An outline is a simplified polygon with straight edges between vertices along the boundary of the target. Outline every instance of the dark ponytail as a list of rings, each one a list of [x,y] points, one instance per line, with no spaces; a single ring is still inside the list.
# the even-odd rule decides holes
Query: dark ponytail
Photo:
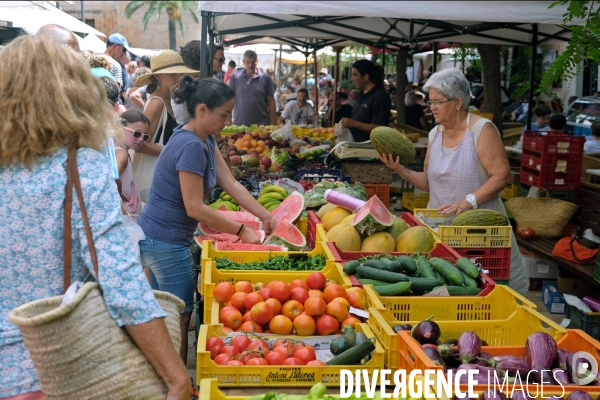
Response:
[[[146,123],[144,124],[150,125],[150,123],[147,117],[142,113],[136,110],[129,110],[120,115],[120,120],[123,126],[127,126],[134,123],[141,122]]]
[[[172,97],[176,104],[180,104],[185,103],[188,114],[195,118],[195,111],[198,105],[205,104],[211,111],[220,106],[228,101],[235,98],[235,94],[229,86],[219,80],[212,78],[208,78],[200,80],[194,80],[190,75],[184,75],[180,78],[179,85],[172,90]]]
[[[366,59],[356,61],[352,66],[354,68],[362,75],[368,74],[371,82],[376,85],[382,85],[384,80],[384,72],[382,67]]]

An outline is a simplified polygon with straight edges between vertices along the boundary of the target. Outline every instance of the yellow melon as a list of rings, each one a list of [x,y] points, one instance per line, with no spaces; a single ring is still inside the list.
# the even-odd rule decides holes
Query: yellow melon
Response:
[[[348,225],[352,225],[352,221],[353,219],[355,214],[350,214],[341,221],[339,225],[348,224]]]
[[[394,251],[396,247],[394,239],[389,233],[385,232],[377,232],[364,239],[361,245],[360,252],[367,252],[388,253]]]
[[[337,236],[335,242],[338,248],[343,251],[359,251],[361,247],[361,243],[360,236],[356,229],[351,226],[346,224],[341,226],[343,227],[337,232]]]
[[[339,232],[340,232],[344,225],[343,224],[339,224],[337,225],[336,225],[327,232],[327,241],[332,242],[336,242],[337,237]]]
[[[398,236],[396,240],[396,252],[428,252],[432,250],[435,242],[432,234],[428,228],[419,226],[416,226],[408,229]]]
[[[316,213],[319,218],[319,219],[323,219],[323,218],[327,212],[337,207],[336,205],[331,203],[326,203],[328,204],[323,205]]]
[[[346,217],[350,215],[350,212],[340,207],[335,207],[335,208],[327,212],[321,220],[323,224],[325,229],[328,231],[336,225],[337,225]]]

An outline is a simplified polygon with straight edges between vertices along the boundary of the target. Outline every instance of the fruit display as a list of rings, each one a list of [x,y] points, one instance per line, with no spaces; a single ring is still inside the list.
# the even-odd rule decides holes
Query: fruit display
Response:
[[[337,182],[322,181],[309,190],[304,193],[304,199],[307,207],[318,207],[328,203],[325,199],[325,192],[331,189],[337,192],[346,194],[360,200],[366,201],[367,197],[366,188],[360,182],[356,182],[352,185],[346,182],[342,182],[336,181]]]
[[[278,256],[270,257],[268,260],[251,262],[240,263],[223,258],[219,258],[215,260],[217,269],[230,270],[267,270],[304,271],[320,271],[326,266],[326,258],[322,255],[318,255],[314,257],[298,258],[282,256]],[[221,243],[226,247],[232,244],[226,243]],[[222,250],[219,247],[220,243],[218,243],[217,250]],[[266,247],[278,247],[276,246],[263,246]],[[250,247],[255,245],[246,245]],[[286,251],[284,250],[276,250],[279,251]],[[227,248],[222,249],[228,250]]]
[[[464,212],[455,217],[452,223],[452,226],[505,226],[510,225],[506,216],[496,211],[487,209],[476,209]]]
[[[240,211],[240,207],[238,203],[229,195],[224,191],[219,195],[218,200],[210,204],[209,206],[214,209],[221,208],[223,207],[229,211]]]
[[[380,126],[372,130],[370,137],[371,143],[376,151],[381,154],[390,154],[395,158],[400,156],[400,163],[403,165],[408,165],[414,162],[416,152],[415,148],[410,139],[400,132],[395,129],[388,127]]]
[[[261,191],[258,199],[257,200],[260,204],[268,210],[271,211],[275,210],[289,195],[288,190],[282,187],[273,185],[269,185],[264,187]]]
[[[285,335],[310,336],[316,335],[325,336],[339,333],[341,328],[347,325],[352,327],[361,322],[360,317],[350,313],[351,307],[362,310],[366,309],[367,303],[365,292],[360,288],[345,288],[338,284],[327,280],[321,272],[312,272],[305,280],[295,279],[288,284],[275,279],[267,284],[259,283],[255,284],[245,281],[240,281],[233,284],[229,282],[221,282],[215,286],[213,294],[215,300],[223,306],[219,312],[219,321],[229,331],[257,333],[269,333]]]

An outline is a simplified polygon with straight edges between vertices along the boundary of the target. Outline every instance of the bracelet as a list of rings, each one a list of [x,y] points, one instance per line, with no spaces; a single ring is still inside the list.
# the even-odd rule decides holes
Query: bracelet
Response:
[[[406,169],[406,171],[408,171],[407,175],[405,176],[407,177],[402,177],[402,176],[400,177],[404,180],[408,180],[408,179],[410,176],[411,170]]]
[[[240,228],[237,233],[236,236],[240,236],[240,235],[243,231],[245,227],[245,224],[241,224]]]

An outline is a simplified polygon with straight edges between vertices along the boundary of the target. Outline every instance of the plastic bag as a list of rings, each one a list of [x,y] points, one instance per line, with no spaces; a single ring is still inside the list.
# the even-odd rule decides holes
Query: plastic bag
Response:
[[[123,215],[122,220],[124,224],[125,229],[130,239],[133,246],[138,259],[140,258],[140,254],[139,241],[145,239],[146,235],[140,226],[130,217]]]
[[[277,141],[281,140],[286,141],[291,141],[295,139],[297,139],[293,132],[293,126],[289,120],[283,127],[276,130],[272,132],[270,136],[272,140],[276,140]]]
[[[337,142],[354,142],[354,139],[351,132],[348,128],[343,128],[341,123],[338,123],[335,128],[334,133],[334,134],[337,138]]]
[[[250,193],[253,197],[258,198],[260,194],[260,185],[257,177],[253,176],[245,179],[240,179],[238,182],[244,186]],[[223,187],[217,186],[209,193],[208,200],[209,204],[216,202],[219,198],[220,195],[223,191]]]

